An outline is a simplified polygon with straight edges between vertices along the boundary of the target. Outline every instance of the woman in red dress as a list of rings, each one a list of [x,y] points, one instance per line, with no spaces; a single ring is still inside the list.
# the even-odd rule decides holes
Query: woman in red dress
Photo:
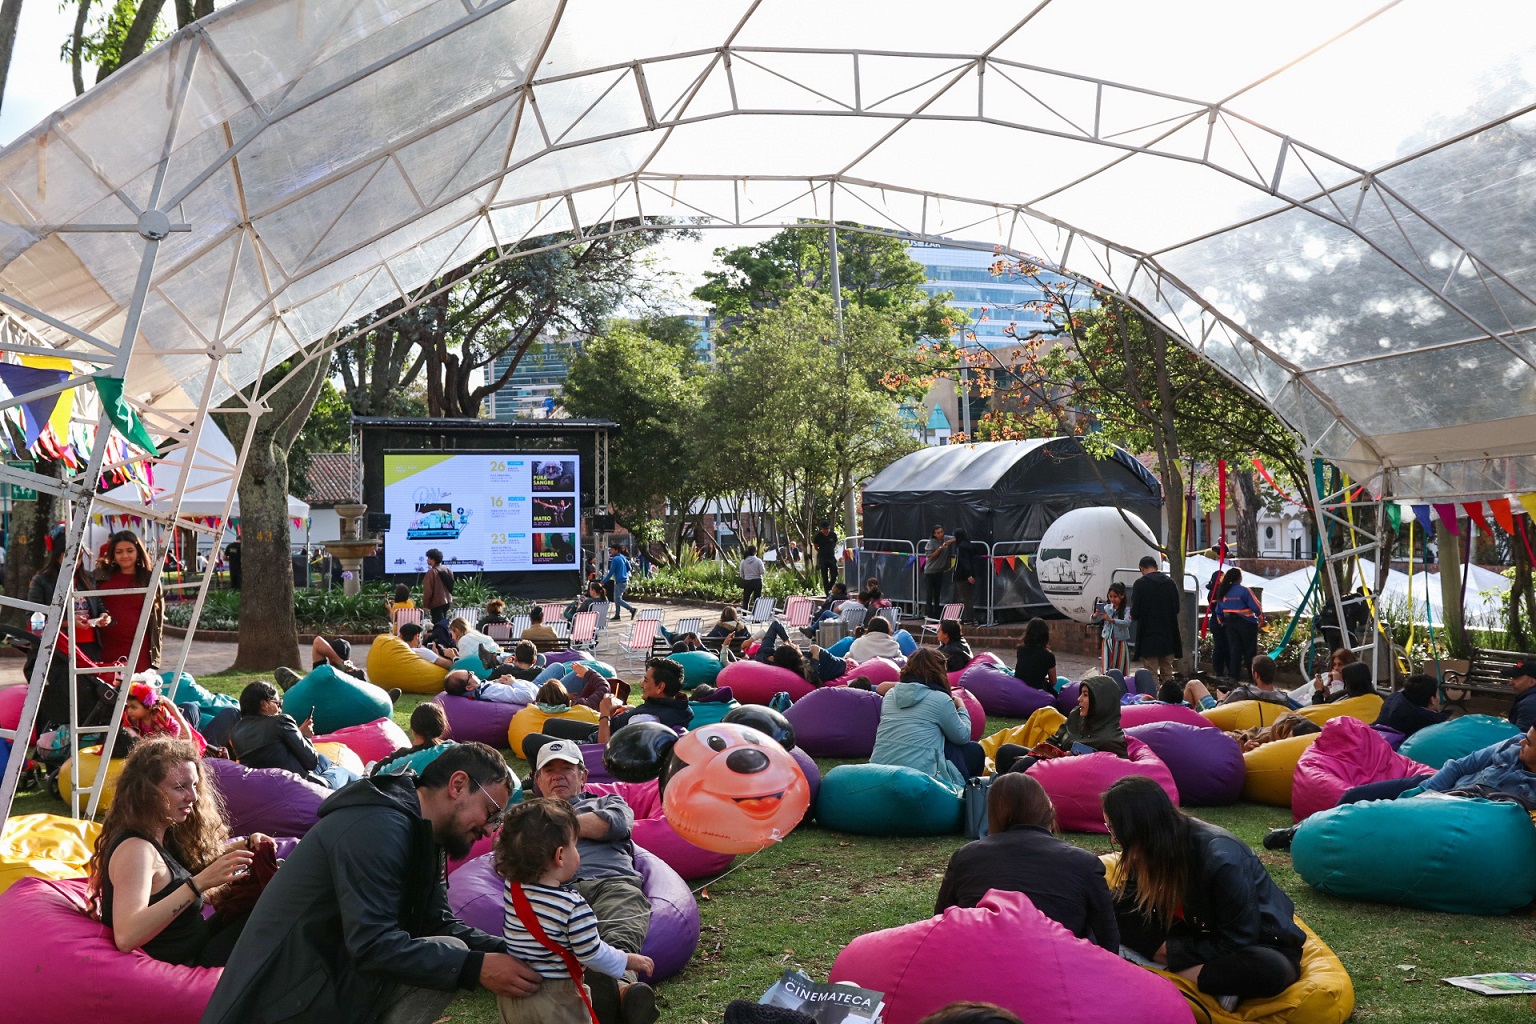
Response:
[[[97,631],[104,662],[110,664],[127,659],[146,597],[142,594],[113,594],[118,590],[148,587],[152,574],[150,561],[143,543],[135,533],[125,530],[112,535],[107,546],[107,558],[99,564],[94,575],[98,594],[110,617],[110,623]],[[157,591],[153,596],[152,608],[137,661],[130,671],[143,671],[160,663],[163,621],[163,596]]]

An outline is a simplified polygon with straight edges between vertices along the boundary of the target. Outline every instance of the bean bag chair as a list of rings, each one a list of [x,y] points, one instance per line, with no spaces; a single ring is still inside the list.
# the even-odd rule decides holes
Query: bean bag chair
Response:
[[[1215,1024],[1343,1024],[1352,1014],[1355,1002],[1352,981],[1337,955],[1299,917],[1292,920],[1306,935],[1298,981],[1272,998],[1244,1000],[1232,1011],[1223,1010],[1213,997],[1200,991],[1195,984],[1174,973],[1154,969],[1149,972],[1173,982],[1193,1008],[1195,1020]],[[1117,883],[1119,854],[1113,853],[1100,857],[1105,864],[1107,881],[1112,886]]]
[[[454,662],[450,670],[465,670],[482,680],[489,678],[491,670],[487,668],[477,652],[457,658]]]
[[[1372,728],[1382,736],[1394,750],[1399,749],[1407,738],[1406,734],[1386,726],[1378,724],[1373,724]]]
[[[326,787],[281,769],[252,769],[235,762],[218,758],[206,758],[202,765],[223,796],[232,834],[238,835],[259,832],[276,837],[302,837],[315,824],[319,805],[333,792]]]
[[[1346,804],[1322,811],[1306,819],[1296,831],[1292,846],[1293,865],[1302,878],[1316,889],[1341,898],[1391,904],[1441,912],[1491,915],[1511,912],[1536,900],[1536,832],[1529,815],[1517,804],[1427,794],[1410,798]]]
[[[731,686],[734,698],[744,704],[758,704],[767,705],[776,693],[787,692],[792,701],[800,699],[815,689],[800,675],[775,665],[751,660],[739,660],[723,667],[717,677],[716,686]]]
[[[1183,704],[1144,703],[1124,705],[1121,712],[1122,727],[1126,729],[1156,722],[1177,722],[1201,728],[1215,728],[1214,724],[1197,711]]]
[[[938,917],[859,936],[839,953],[830,971],[831,982],[846,981],[885,993],[884,1024],[911,1024],[955,1001],[985,1001],[1004,1007],[1028,1024],[1057,1024],[1065,1021],[1128,1024],[1190,1024],[1190,1008],[1174,985],[1085,940],[1080,939],[1040,912],[1023,893],[992,890],[973,908],[951,907]]]
[[[198,684],[192,676],[184,672],[173,680],[171,672],[162,672],[162,679],[169,688],[173,705],[193,703],[199,706],[199,722],[192,724],[200,730],[205,729],[219,711],[229,708],[239,709],[238,700],[226,694],[215,694]],[[0,720],[0,727],[5,724]]]
[[[1028,685],[1017,678],[1009,671],[990,660],[985,661],[978,657],[960,674],[959,684],[975,696],[987,714],[1015,718],[1027,718],[1040,708],[1053,705],[1053,695]]]
[[[983,738],[979,742],[988,760],[987,769],[988,774],[995,770],[991,762],[1000,747],[1006,743],[1016,744],[1028,748],[1046,739],[1060,729],[1067,717],[1053,708],[1044,708],[1037,711],[1022,725],[1004,729]]]
[[[1368,725],[1375,722],[1379,715],[1384,702],[1380,695],[1372,693],[1356,697],[1343,699],[1327,704],[1309,706],[1300,710],[1299,714],[1320,725],[1341,717],[1353,717]]]
[[[647,936],[641,952],[655,961],[656,972],[642,978],[650,982],[660,981],[680,971],[688,962],[697,946],[700,930],[697,904],[686,883],[661,860],[641,847],[635,847],[635,864],[642,877],[642,889],[650,900],[652,909]],[[451,874],[448,881],[448,902],[455,915],[465,923],[494,935],[502,935],[504,882],[494,871],[494,854],[487,853],[467,862]]]
[[[1037,762],[1027,772],[1039,782],[1051,798],[1056,810],[1058,827],[1063,831],[1107,833],[1102,807],[1102,795],[1114,782],[1131,775],[1144,775],[1156,781],[1165,791],[1176,806],[1179,802],[1179,790],[1169,769],[1146,743],[1127,736],[1129,758],[1121,758],[1111,753],[1101,752]]]
[[[1155,674],[1145,668],[1138,668],[1130,680],[1121,675],[1121,684],[1127,693],[1156,697],[1158,688]]]
[[[300,722],[313,715],[315,731],[322,734],[392,716],[393,707],[386,693],[378,687],[341,672],[328,664],[316,668],[293,685],[284,695],[283,710]]]
[[[822,782],[822,777],[819,766],[811,756],[797,745],[788,752],[795,759],[807,781],[810,791],[810,801],[806,815],[802,822],[810,820],[814,813]]]
[[[29,814],[6,819],[0,834],[0,894],[24,877],[62,879],[83,877],[101,828],[98,823],[52,814]]]
[[[830,647],[826,648],[828,652],[837,657],[844,657],[856,638],[851,635],[842,638]]]
[[[541,731],[545,722],[555,719],[582,722],[598,725],[599,713],[583,705],[572,706],[565,712],[551,715],[535,704],[523,706],[511,719],[506,736],[507,743],[514,755],[520,758],[524,758],[523,742],[529,735]]]
[[[82,792],[81,799],[82,813],[88,805],[86,791],[93,782],[100,760],[100,746],[82,749],[79,754]],[[123,770],[126,758],[115,758],[110,761],[98,808],[102,813],[110,806],[117,782]],[[75,786],[75,763],[71,758],[62,765],[57,779],[61,797],[68,804]]]
[[[365,764],[374,762],[401,748],[412,745],[410,738],[392,718],[384,717],[368,723],[350,727],[314,737],[316,743],[340,743],[351,749]]]
[[[1292,801],[1293,781],[1298,760],[1317,738],[1319,734],[1307,734],[1283,739],[1264,744],[1243,754],[1245,765],[1245,779],[1242,794],[1244,800],[1282,807],[1290,807]]]
[[[107,928],[89,917],[85,879],[56,880],[27,877],[0,894],[0,961],[6,964],[5,1018],[16,1022],[111,1021],[115,1024],[197,1024],[221,975],[221,969],[186,967],[157,961],[141,951],[122,953],[116,947]]]
[[[884,698],[872,691],[842,687],[825,687],[808,694],[788,709],[785,716],[795,728],[796,745],[814,757],[845,758],[868,758],[872,752]]]
[[[0,727],[9,730],[14,730],[18,726],[27,691],[27,685],[7,685],[0,688]]]
[[[581,744],[580,746],[588,773],[588,783],[613,782],[618,781],[608,772],[604,759],[605,748],[603,744],[591,743],[593,744]]]
[[[823,779],[815,805],[816,818],[826,827],[853,834],[907,836],[955,834],[961,830],[962,794],[959,788],[905,766],[865,764],[835,766]]]
[[[616,669],[609,663],[589,657],[583,657],[567,662],[567,667],[574,670],[579,664],[589,666],[594,669],[605,678],[612,679],[616,677]]]
[[[693,716],[689,727],[690,731],[707,725],[718,724],[731,710],[741,706],[739,702],[733,699],[729,701],[697,701],[689,703]]]
[[[1355,718],[1346,716],[1328,722],[1314,743],[1303,752],[1298,761],[1294,774],[1291,806],[1294,820],[1298,822],[1315,813],[1337,805],[1344,792],[1353,786],[1431,773],[1431,769],[1394,751],[1384,737],[1369,726]]]
[[[344,743],[315,741],[313,744],[316,752],[325,756],[336,766],[343,768],[356,775],[361,776],[366,774],[366,767],[359,755]]]
[[[496,748],[503,748],[507,745],[509,727],[515,714],[528,705],[495,703],[442,693],[432,699],[444,709],[448,722],[447,737],[459,742],[480,742]]]
[[[876,686],[886,682],[893,682],[899,680],[901,668],[896,662],[886,658],[873,658],[865,662],[855,664],[845,675],[827,684],[834,686],[845,685],[856,677],[863,676]]]
[[[1212,725],[1229,732],[1270,725],[1281,716],[1290,712],[1285,706],[1266,701],[1244,700],[1221,705],[1199,713]]]
[[[620,795],[634,812],[635,822],[632,836],[634,843],[658,857],[686,881],[712,877],[726,870],[734,860],[734,856],[706,850],[682,838],[665,818],[657,781],[634,784],[621,782],[603,783],[587,783],[586,792],[599,795]]]
[[[1052,701],[1052,706],[1064,715],[1068,714],[1077,707],[1081,689],[1081,682],[1070,682],[1063,686],[1059,686]]]
[[[1406,739],[1399,749],[1399,753],[1436,770],[1451,761],[1493,744],[1520,734],[1520,730],[1503,718],[1486,715],[1467,715],[1422,729]]]
[[[709,651],[685,651],[670,655],[668,659],[682,666],[684,674],[683,688],[689,690],[701,684],[713,686],[722,667],[718,657]]]
[[[971,741],[978,741],[985,735],[986,727],[986,712],[975,696],[965,689],[956,687],[953,692],[960,697],[967,709],[971,726]]]
[[[381,689],[398,688],[407,692],[431,695],[441,692],[447,670],[440,666],[428,663],[420,658],[405,642],[397,637],[385,635],[375,638],[371,644],[366,664],[368,681]]]
[[[408,770],[418,775],[429,765],[455,744],[454,740],[445,740],[413,753],[404,755],[389,762],[384,774],[401,774]],[[519,794],[514,792],[512,803],[518,802]],[[514,788],[519,784],[514,777]]]
[[[903,628],[895,631],[893,635],[897,642],[903,656],[910,657],[917,649],[920,646],[907,630]]]
[[[553,664],[574,662],[583,659],[583,654],[581,651],[569,650],[559,651],[548,652],[543,655],[546,664]]]
[[[1126,734],[1146,744],[1168,768],[1178,789],[1181,805],[1187,807],[1228,805],[1236,802],[1241,795],[1246,773],[1241,747],[1235,739],[1219,729],[1193,726],[1182,722],[1164,721],[1135,726],[1126,730]]]

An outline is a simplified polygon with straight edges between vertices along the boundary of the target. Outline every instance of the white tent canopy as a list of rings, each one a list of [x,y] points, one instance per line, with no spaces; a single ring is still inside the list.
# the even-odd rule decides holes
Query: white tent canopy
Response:
[[[1453,14],[1429,0],[1305,0],[1262,10],[1218,0],[1044,0],[1021,7],[980,0],[933,5],[795,0],[244,0],[188,27],[0,152],[0,303],[48,341],[97,364],[119,365],[152,431],[227,396],[268,366],[487,250],[558,232],[598,234],[632,218],[690,219],[700,227],[770,227],[829,217],[889,232],[1033,254],[1126,294],[1276,410],[1316,453],[1402,498],[1501,496],[1536,489],[1536,257],[1524,215],[1533,202],[1529,136],[1536,123],[1536,6],[1521,0],[1466,0]],[[210,358],[223,361],[211,388],[193,383]]]
[[[228,438],[219,430],[211,426],[201,432],[187,472],[187,484],[180,506],[181,515],[189,517],[222,517],[228,504],[230,518],[240,518],[240,509],[237,488],[237,453]],[[148,504],[163,508],[167,503],[163,497],[176,492],[190,448],[179,446],[153,465],[153,482],[154,502],[145,502],[141,487],[133,482],[106,491],[104,497],[126,504]],[[310,510],[308,504],[290,494],[286,499],[289,519],[308,519]]]

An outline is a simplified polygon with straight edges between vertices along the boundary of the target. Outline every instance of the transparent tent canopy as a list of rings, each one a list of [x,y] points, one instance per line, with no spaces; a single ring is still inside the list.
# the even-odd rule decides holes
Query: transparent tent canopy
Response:
[[[815,0],[244,0],[181,32],[0,152],[0,303],[38,338],[90,365],[122,365],[129,401],[162,433],[386,302],[419,299],[428,281],[487,250],[562,231],[589,237],[641,218],[691,219],[698,227],[772,227],[828,217],[914,238],[942,238],[1036,257],[1125,294],[1267,403],[1319,454],[1398,497],[1473,498],[1536,490],[1536,251],[1526,213],[1536,207],[1536,6],[1517,0],[1465,0],[1453,15],[1426,1],[1301,0],[1251,16],[1228,0],[1054,0],[1026,6],[959,0],[940,5]]]

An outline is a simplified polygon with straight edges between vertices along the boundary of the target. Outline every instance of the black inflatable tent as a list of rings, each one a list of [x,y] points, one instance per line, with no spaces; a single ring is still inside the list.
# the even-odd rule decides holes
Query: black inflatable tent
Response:
[[[891,598],[907,601],[914,599],[910,552],[931,534],[934,525],[943,525],[949,533],[964,529],[970,541],[984,543],[993,557],[992,608],[1037,612],[1051,609],[1029,567],[1045,529],[1061,514],[1080,507],[1119,505],[1142,518],[1160,538],[1162,495],[1158,480],[1134,458],[1118,447],[1109,459],[1095,459],[1075,437],[928,447],[901,458],[877,475],[863,490],[864,534],[849,575],[857,581],[876,575]],[[988,589],[978,586],[976,604],[983,606]]]

